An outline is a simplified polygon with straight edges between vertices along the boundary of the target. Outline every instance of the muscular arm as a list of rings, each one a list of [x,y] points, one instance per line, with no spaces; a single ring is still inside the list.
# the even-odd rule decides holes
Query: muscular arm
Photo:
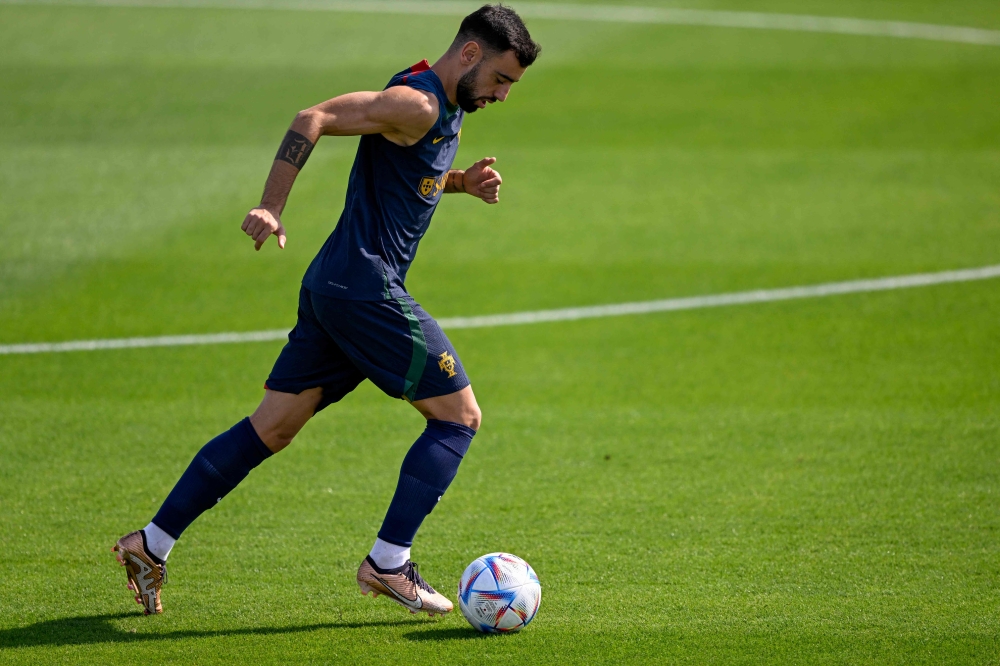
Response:
[[[241,229],[255,241],[255,249],[259,250],[269,236],[277,236],[279,248],[284,248],[286,237],[280,217],[295,180],[313,147],[322,135],[350,136],[382,133],[388,140],[403,146],[409,146],[418,142],[435,123],[439,113],[438,102],[434,95],[402,86],[398,86],[379,92],[356,92],[337,97],[300,112],[296,115],[273,163],[266,182],[260,205],[248,212]]]

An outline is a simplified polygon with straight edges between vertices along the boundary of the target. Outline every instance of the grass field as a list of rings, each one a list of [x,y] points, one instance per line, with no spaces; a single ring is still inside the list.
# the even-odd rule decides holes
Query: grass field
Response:
[[[480,637],[458,613],[438,621],[411,617],[392,603],[360,596],[353,577],[380,524],[403,455],[422,427],[418,413],[367,385],[314,419],[294,443],[192,526],[173,551],[162,616],[141,617],[108,548],[121,533],[145,525],[199,446],[253,410],[281,342],[0,357],[0,663],[599,663],[998,663],[1000,641],[1000,280],[881,293],[631,317],[452,332],[483,409],[485,422],[452,488],[422,529],[413,554],[432,585],[451,593],[465,564],[482,553],[505,549],[531,561],[544,586],[540,615],[518,636]],[[411,293],[438,317],[610,303],[1000,264],[1000,48],[884,38],[710,28],[533,20],[528,25],[545,50],[506,103],[467,118],[457,167],[493,154],[505,179],[499,207],[455,195],[442,202],[407,283]],[[342,92],[380,88],[391,74],[424,57],[434,59],[451,39],[458,19],[320,12],[0,6],[0,344],[291,327],[299,278],[338,217],[356,140],[324,139],[300,178],[285,214],[289,247],[255,253],[238,226],[258,197],[277,144],[296,110]],[[1000,28],[1000,8],[987,1],[718,1],[682,6],[890,18]]]

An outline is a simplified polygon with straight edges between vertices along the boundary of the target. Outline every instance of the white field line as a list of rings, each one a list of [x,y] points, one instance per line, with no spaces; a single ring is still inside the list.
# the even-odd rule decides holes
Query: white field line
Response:
[[[1000,31],[970,27],[852,18],[752,12],[623,6],[515,2],[517,11],[526,18],[648,24],[683,25],[813,32],[916,39],[1000,46]],[[182,0],[0,0],[0,4],[105,7],[141,7],[231,9],[256,9],[462,16],[477,8],[481,3],[439,0]]]
[[[1000,277],[1000,264],[978,268],[873,279],[829,283],[814,285],[638,302],[468,317],[443,318],[438,321],[444,329],[483,328],[549,322],[555,322],[758,303],[866,292],[885,291],[951,283],[983,280]],[[272,341],[286,339],[287,329],[266,331],[70,341],[66,342],[0,345],[0,355],[196,345]]]

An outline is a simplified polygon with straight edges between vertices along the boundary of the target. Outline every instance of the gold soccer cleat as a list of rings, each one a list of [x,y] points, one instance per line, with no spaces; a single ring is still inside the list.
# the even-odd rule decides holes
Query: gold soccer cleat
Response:
[[[144,534],[139,529],[120,538],[112,549],[116,554],[116,558],[126,569],[128,580],[128,588],[136,594],[135,601],[144,607],[145,615],[163,613],[160,597],[160,591],[167,578],[166,566],[146,550]]]
[[[406,608],[412,613],[427,612],[429,616],[448,613],[453,610],[452,602],[437,592],[421,578],[416,563],[408,561],[401,567],[394,569],[379,569],[369,555],[360,566],[357,576],[357,580],[362,594],[366,595],[370,592],[376,597],[382,594]]]

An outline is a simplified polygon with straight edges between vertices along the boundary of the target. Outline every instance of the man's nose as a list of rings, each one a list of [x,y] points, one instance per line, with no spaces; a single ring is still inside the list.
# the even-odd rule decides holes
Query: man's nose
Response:
[[[500,88],[495,95],[496,99],[501,102],[505,101],[509,93],[510,89],[509,85],[505,85]]]

